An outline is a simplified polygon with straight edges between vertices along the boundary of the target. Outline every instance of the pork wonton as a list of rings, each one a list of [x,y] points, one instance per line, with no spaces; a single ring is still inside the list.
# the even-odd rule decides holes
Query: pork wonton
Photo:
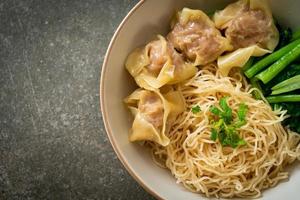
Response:
[[[182,8],[184,9],[178,13],[175,21],[171,25],[172,31],[168,34],[167,38],[173,45],[177,50],[185,54],[187,58],[193,61],[195,65],[204,65],[209,63],[217,59],[224,51],[231,50],[232,48],[227,39],[223,37],[218,29],[216,29],[215,25],[205,13],[200,10],[194,10],[186,8]]]
[[[167,84],[172,84],[180,82],[187,79],[191,77],[195,74],[197,70],[195,66],[190,63],[184,61],[182,55],[177,52],[173,47],[171,43],[167,42],[163,36],[158,36],[158,40],[155,40],[147,44],[145,47],[134,50],[128,57],[126,63],[126,67],[130,74],[134,77],[136,82],[140,87],[151,90],[153,89],[157,89]]]
[[[169,130],[172,123],[179,114],[184,111],[184,101],[182,95],[177,91],[171,90],[169,89],[163,93],[158,91],[159,90],[150,91],[142,89],[138,89],[129,96],[124,100],[134,117],[132,128],[130,132],[129,140],[132,141],[150,140],[162,145],[165,146],[169,144],[169,138],[165,135]]]
[[[271,11],[266,0],[241,0],[227,6],[225,9],[216,12],[213,18],[216,26],[218,28],[225,31],[225,35],[228,39],[236,51],[220,57],[218,59],[218,64],[221,71],[226,76],[232,67],[242,67],[248,60],[252,56],[261,56],[274,50],[278,43],[279,39],[278,31],[275,26],[273,20]]]

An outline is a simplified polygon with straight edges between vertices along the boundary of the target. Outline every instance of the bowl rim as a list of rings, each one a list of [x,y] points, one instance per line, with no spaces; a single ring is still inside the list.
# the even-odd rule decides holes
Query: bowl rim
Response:
[[[160,195],[152,189],[144,182],[142,178],[137,175],[127,161],[122,155],[120,149],[118,149],[118,148],[112,133],[112,130],[107,120],[108,118],[108,113],[104,105],[105,105],[104,94],[104,83],[105,85],[104,79],[106,72],[106,66],[109,59],[112,48],[120,32],[124,25],[130,17],[146,0],[140,0],[126,15],[118,26],[114,34],[111,39],[109,44],[103,61],[102,68],[100,76],[100,89],[99,93],[100,101],[100,111],[103,117],[103,121],[106,132],[107,135],[115,153],[122,164],[129,173],[148,193],[152,195],[157,199],[163,199],[161,195]]]

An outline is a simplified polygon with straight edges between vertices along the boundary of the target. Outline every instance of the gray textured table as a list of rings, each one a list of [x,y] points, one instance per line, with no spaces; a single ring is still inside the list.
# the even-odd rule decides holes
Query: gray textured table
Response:
[[[129,175],[120,163],[112,149],[105,132],[99,110],[99,76],[104,55],[110,39],[121,20],[137,1],[121,0],[51,0],[47,1],[33,0],[0,0],[0,120],[0,199],[153,199]]]

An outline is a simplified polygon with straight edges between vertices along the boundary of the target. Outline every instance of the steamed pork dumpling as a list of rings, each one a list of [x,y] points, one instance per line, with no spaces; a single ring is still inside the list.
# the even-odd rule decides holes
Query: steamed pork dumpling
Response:
[[[197,65],[204,65],[213,61],[220,55],[225,51],[232,49],[226,38],[222,37],[221,33],[216,29],[214,24],[205,13],[200,10],[194,10],[185,8],[180,12],[178,14],[176,20],[172,25],[172,31],[168,34],[167,38],[174,47],[178,50],[182,52],[191,60]]]
[[[125,102],[128,106],[134,116],[134,120],[129,138],[130,141],[135,141],[148,140],[156,142],[161,145],[165,146],[169,144],[169,138],[166,136],[166,132],[169,131],[170,127],[172,123],[179,114],[184,111],[184,103],[182,95],[177,91],[169,90],[163,94],[157,90],[151,91],[140,89],[138,89],[125,99]]]
[[[225,30],[225,34],[229,41],[236,51],[220,57],[218,59],[218,65],[221,71],[224,75],[228,74],[231,68],[236,67],[242,67],[248,60],[252,56],[261,56],[274,50],[278,43],[279,39],[278,31],[275,26],[273,20],[271,11],[266,1],[267,0],[241,0],[237,2],[229,5],[223,11],[217,11],[214,16],[214,21],[218,29]]]
[[[154,88],[157,89],[167,84],[173,84],[187,79],[191,77],[195,74],[197,70],[195,66],[190,63],[185,62],[181,54],[178,53],[171,44],[166,41],[164,37],[158,35],[158,40],[155,40],[147,44],[145,47],[134,50],[128,57],[126,63],[126,67],[129,72],[135,79],[138,85],[143,88],[150,90]]]

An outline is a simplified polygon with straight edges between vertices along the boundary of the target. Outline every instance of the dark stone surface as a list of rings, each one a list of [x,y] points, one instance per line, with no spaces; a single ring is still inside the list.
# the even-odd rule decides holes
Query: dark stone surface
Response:
[[[99,110],[99,77],[104,54],[115,29],[122,19],[138,0],[50,0],[46,1],[34,0],[0,0],[0,128],[0,199],[153,199],[129,175],[120,163],[112,149],[105,132]]]

